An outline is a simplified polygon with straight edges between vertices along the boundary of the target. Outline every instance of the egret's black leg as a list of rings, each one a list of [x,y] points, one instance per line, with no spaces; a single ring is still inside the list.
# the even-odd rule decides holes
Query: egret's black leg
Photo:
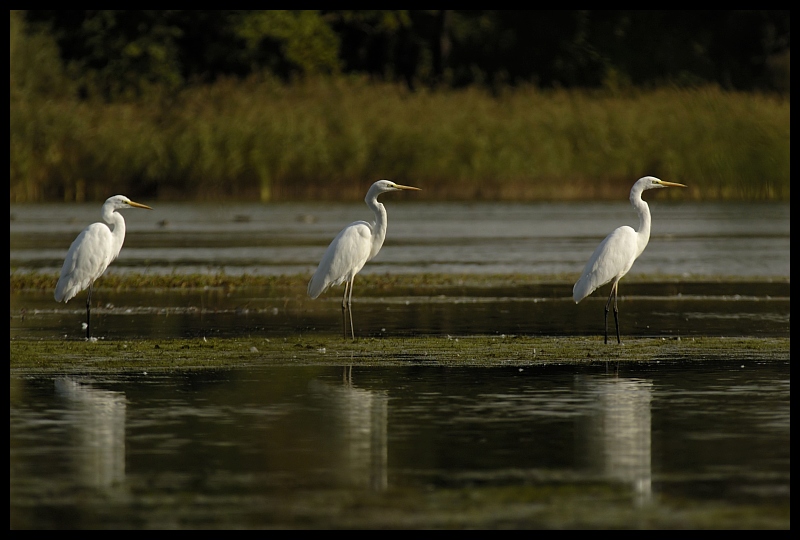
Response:
[[[619,324],[618,317],[617,296],[618,288],[616,284],[614,286],[614,308],[613,308],[618,344],[622,344],[621,343]]]
[[[608,318],[609,308],[614,292],[616,285],[616,283],[612,285],[611,290],[609,297],[605,306],[604,315],[604,326],[605,330],[604,335],[604,343],[607,344],[608,340]]]
[[[86,303],[86,340],[90,339],[91,335],[90,314],[91,299],[93,284],[89,285]]]
[[[354,276],[352,282],[351,280],[350,288],[348,296],[348,310],[350,314],[350,321],[351,337],[354,342],[355,340],[354,332],[353,317],[351,303],[352,298],[353,286]]]
[[[348,289],[350,286],[350,282],[349,280],[345,282],[344,294],[342,300],[342,310],[343,332],[343,338],[346,339],[347,335],[346,336],[347,318],[347,297]]]

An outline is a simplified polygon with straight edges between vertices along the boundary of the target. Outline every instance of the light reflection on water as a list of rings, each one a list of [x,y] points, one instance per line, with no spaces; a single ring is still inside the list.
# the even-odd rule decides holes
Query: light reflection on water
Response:
[[[165,528],[612,527],[789,528],[789,363],[755,364],[695,363],[675,359],[655,365],[624,366],[616,377],[613,366],[496,368],[357,368],[354,373],[325,367],[256,367],[172,373],[11,377],[11,528]],[[631,273],[682,276],[686,281],[622,284],[620,320],[624,336],[789,336],[789,204],[720,205],[651,203],[655,223],[650,245]],[[364,273],[458,272],[467,273],[578,274],[597,242],[616,225],[636,223],[629,204],[461,205],[387,203],[390,222],[386,246]],[[110,272],[310,274],[330,239],[346,222],[367,217],[364,204],[347,205],[154,205],[155,212],[128,212],[128,240]],[[359,296],[357,280],[353,315],[358,336],[472,334],[601,335],[604,297],[597,294],[577,306],[570,300],[571,283],[543,283],[518,288],[385,291],[378,297]],[[268,291],[151,291],[134,295],[107,290],[92,317],[101,339],[263,336],[340,333],[339,290],[313,302],[302,296],[272,297]],[[56,272],[73,237],[100,213],[95,205],[11,206],[11,271]],[[83,301],[56,305],[50,292],[26,291],[11,296],[11,339],[82,339]],[[716,282],[714,276],[753,277],[753,284]],[[748,506],[744,512],[718,512],[720,507]]]
[[[635,527],[634,515],[647,527],[753,525],[750,511],[712,518],[720,504],[762,508],[766,526],[788,526],[789,476],[789,362],[705,365],[701,363],[665,361],[657,365],[591,366],[526,366],[522,368],[362,367],[354,369],[317,367],[252,367],[203,372],[11,378],[11,528],[83,528],[308,527],[317,528],[397,526],[413,516],[415,527],[467,527],[588,525]],[[548,503],[557,493],[573,493],[579,502],[571,518],[558,511],[561,523],[548,523]],[[710,521],[692,522],[686,507],[701,513],[708,505]],[[456,504],[451,495],[467,488],[474,495]],[[474,510],[483,503],[492,510],[485,515]]]
[[[653,383],[650,379],[588,376],[580,378],[577,382],[584,391],[589,393],[594,404],[591,414],[580,417],[581,429],[588,434],[585,439],[588,448],[585,452],[589,466],[600,474],[630,486],[638,506],[650,502],[652,497],[652,417],[651,404],[653,393]]]
[[[451,204],[416,203],[386,199],[390,225],[383,251],[361,271],[365,273],[465,273],[578,274],[599,241],[620,224],[638,227],[637,216],[627,201],[618,202],[511,204],[507,203]],[[108,272],[142,271],[155,274],[212,273],[270,275],[312,274],[330,240],[349,222],[372,218],[365,204],[222,204],[218,205],[153,203],[153,212],[125,212],[128,230],[124,248]],[[655,197],[648,200],[654,217],[650,244],[631,270],[631,275],[674,275],[696,280],[707,276],[782,277],[789,276],[789,203],[668,203]],[[99,204],[11,205],[10,266],[18,271],[58,272],[69,245],[84,226],[99,219]]]
[[[650,200],[654,223],[650,244],[620,286],[621,322],[624,336],[737,335],[784,336],[789,333],[789,203],[667,203]],[[628,203],[466,204],[425,204],[386,200],[391,223],[383,251],[361,271],[365,274],[399,274],[434,272],[475,274],[578,275],[598,241],[618,224],[636,225],[635,214]],[[369,217],[365,204],[305,204],[225,205],[161,204],[152,212],[127,212],[128,234],[124,248],[107,273],[142,272],[156,274],[212,273],[310,276],[329,241],[348,221]],[[380,299],[364,296],[356,278],[353,316],[358,335],[437,334],[500,334],[595,335],[601,332],[605,288],[576,306],[571,301],[572,279],[506,290],[384,290]],[[95,294],[95,334],[103,338],[230,336],[257,333],[265,336],[312,331],[339,332],[339,288],[310,303],[302,290],[292,297],[272,297],[268,291],[142,291],[132,294],[104,290]],[[97,219],[98,208],[88,205],[11,205],[10,271],[58,273],[63,256],[75,235],[90,220]],[[84,293],[67,305],[54,303],[51,292],[34,291],[11,295],[11,336],[55,338],[80,336]],[[720,276],[740,280],[732,286],[717,281]],[[646,275],[650,284],[636,284],[632,277]],[[659,284],[657,276],[671,276]]]
[[[66,457],[72,460],[76,480],[94,488],[107,488],[125,481],[125,437],[126,405],[124,393],[94,388],[69,377],[60,377],[55,380],[55,394],[64,399],[65,406],[62,412],[63,416],[60,421],[71,427],[69,434],[72,441],[69,445],[79,450],[60,457]]]
[[[571,336],[600,335],[603,331],[604,294],[596,294],[575,305],[569,285],[543,284],[535,287],[437,290],[433,297],[430,290],[392,292],[383,290],[380,297],[358,296],[353,299],[354,323],[357,337],[384,336],[501,334]],[[92,309],[94,332],[101,340],[257,336],[268,338],[313,333],[341,335],[342,328],[340,296],[337,291],[312,301],[301,290],[287,296],[273,296],[254,288],[240,288],[234,291],[214,290],[182,291],[102,291],[103,304]],[[786,337],[790,335],[790,283],[711,283],[693,284],[625,284],[619,303],[622,336],[642,337],[739,336]],[[11,296],[11,339],[42,339],[83,338],[84,303],[56,304],[50,291],[25,291]],[[731,294],[746,287],[747,297]],[[700,289],[704,295],[692,294]]]

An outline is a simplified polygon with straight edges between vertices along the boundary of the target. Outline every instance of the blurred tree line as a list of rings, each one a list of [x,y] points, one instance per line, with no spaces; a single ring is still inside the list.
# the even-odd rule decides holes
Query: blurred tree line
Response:
[[[497,91],[509,85],[534,84],[542,88],[589,88],[623,86],[651,87],[666,84],[685,86],[714,84],[725,90],[789,92],[789,10],[640,11],[636,10],[566,10],[562,11],[504,10],[30,10],[23,13],[29,26],[53,37],[66,70],[79,95],[115,99],[144,95],[152,86],[178,91],[188,84],[212,82],[223,76],[243,77],[265,71],[287,80],[304,75],[335,74],[364,74],[385,82],[404,82],[409,88],[455,88],[478,85]]]

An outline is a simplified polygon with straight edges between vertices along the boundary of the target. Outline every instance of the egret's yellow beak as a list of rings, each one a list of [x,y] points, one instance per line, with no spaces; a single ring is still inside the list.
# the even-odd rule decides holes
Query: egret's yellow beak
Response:
[[[132,201],[129,201],[128,204],[133,207],[147,209],[152,210],[152,208],[146,205]]]
[[[670,182],[664,181],[659,181],[658,183],[663,186],[666,187],[687,187],[687,186],[683,184]]]
[[[393,186],[395,187],[402,190],[421,190],[421,188],[396,184]]]

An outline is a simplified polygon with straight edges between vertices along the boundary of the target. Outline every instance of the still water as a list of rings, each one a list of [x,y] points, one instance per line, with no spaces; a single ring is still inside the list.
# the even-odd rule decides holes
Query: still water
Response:
[[[11,377],[10,466],[11,528],[465,528],[548,527],[695,528],[788,528],[790,481],[789,362],[700,363],[689,360],[657,364],[623,364],[617,372],[605,365],[468,368],[423,366],[354,368],[262,366],[192,372]]]
[[[389,215],[389,231],[382,251],[362,269],[362,274],[458,273],[467,275],[514,274],[534,276],[527,285],[513,288],[456,287],[447,289],[382,290],[380,298],[363,294],[357,277],[353,299],[356,330],[360,336],[470,334],[595,335],[602,331],[602,316],[608,285],[576,306],[571,299],[571,287],[597,243],[617,225],[639,226],[629,203],[482,204],[420,204],[384,197]],[[789,336],[789,203],[667,203],[650,200],[654,223],[650,244],[619,287],[622,333],[633,336]],[[310,276],[330,241],[345,223],[370,217],[365,204],[198,205],[153,203],[154,211],[132,210],[125,212],[128,228],[125,246],[107,273],[295,275]],[[285,296],[262,290],[95,291],[93,314],[99,336],[111,339],[190,337],[231,337],[255,334],[269,337],[310,332],[340,332],[340,287],[311,302],[301,290]],[[99,219],[99,204],[87,205],[16,205],[11,207],[10,272],[42,272],[56,276],[69,244],[89,220]],[[11,337],[56,339],[81,336],[85,292],[66,305],[54,302],[51,291],[27,291],[11,296]],[[648,283],[634,282],[644,276]]]
[[[382,252],[361,271],[365,274],[428,273],[578,275],[597,244],[613,229],[624,224],[638,228],[637,216],[628,202],[509,204],[505,203],[447,204],[397,202],[388,194],[383,197],[389,216],[388,234]],[[346,223],[373,217],[365,204],[229,204],[217,205],[152,203],[154,211],[126,210],[127,234],[123,251],[107,272],[133,271],[158,274],[209,273],[272,275],[312,274],[329,242]],[[678,276],[692,280],[721,276],[788,278],[789,272],[790,217],[788,203],[667,203],[656,200],[649,200],[653,221],[650,243],[629,274]],[[100,204],[12,205],[10,227],[10,265],[13,271],[38,271],[56,274],[73,239],[88,223],[99,220]]]
[[[12,529],[128,528],[789,528],[790,359],[763,362],[745,357],[732,363],[671,356],[657,363],[538,365],[491,367],[434,367],[409,357],[404,366],[362,367],[297,366],[271,358],[221,369],[42,373],[12,371],[10,379],[10,523]],[[577,306],[570,299],[572,284],[597,243],[617,225],[638,225],[629,203],[547,204],[420,204],[386,197],[390,228],[382,252],[362,270],[365,274],[438,273],[562,276],[505,288],[455,286],[440,290],[388,290],[360,297],[357,278],[353,305],[357,336],[526,334],[569,337],[601,334],[604,294],[597,293]],[[650,244],[629,275],[649,278],[620,286],[622,336],[728,336],[789,337],[789,204],[668,204],[649,198],[654,224]],[[153,204],[155,211],[126,211],[128,234],[120,256],[108,271],[165,274],[213,273],[310,276],[329,241],[347,222],[370,217],[364,204],[197,205]],[[95,330],[102,340],[259,336],[268,339],[307,333],[340,335],[340,289],[312,302],[300,294],[277,296],[263,290],[112,291],[96,290]],[[86,224],[99,218],[99,205],[11,205],[10,271],[57,273],[70,242]],[[54,303],[51,290],[11,294],[10,340],[72,340],[82,338],[84,295],[66,305]]]

